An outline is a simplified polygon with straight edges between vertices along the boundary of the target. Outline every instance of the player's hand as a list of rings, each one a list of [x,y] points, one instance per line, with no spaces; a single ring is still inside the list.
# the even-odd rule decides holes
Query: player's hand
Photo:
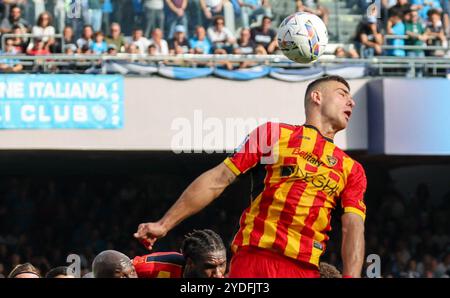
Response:
[[[140,241],[148,250],[152,250],[153,247],[157,239],[164,237],[167,233],[167,231],[165,227],[158,223],[143,223],[138,226],[138,229],[136,233],[134,233],[134,237]]]

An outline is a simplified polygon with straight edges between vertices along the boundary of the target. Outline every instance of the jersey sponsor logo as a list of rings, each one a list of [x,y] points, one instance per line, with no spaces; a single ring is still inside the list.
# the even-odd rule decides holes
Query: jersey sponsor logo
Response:
[[[302,151],[299,149],[297,148],[293,150],[293,154],[301,157],[307,161],[308,162],[317,167],[324,165],[324,164],[319,158],[312,154],[308,152]]]
[[[334,181],[334,180],[329,178],[322,174],[317,175],[312,173],[304,172],[299,168],[298,168],[295,176],[306,182],[311,184],[325,193],[329,196],[333,196],[337,194],[339,190],[339,184]]]

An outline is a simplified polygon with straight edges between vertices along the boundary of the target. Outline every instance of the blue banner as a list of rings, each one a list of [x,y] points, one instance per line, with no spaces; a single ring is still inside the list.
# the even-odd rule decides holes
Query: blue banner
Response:
[[[233,70],[229,70],[217,68],[214,72],[214,75],[219,76],[217,77],[233,80],[244,81],[256,79],[261,78],[267,76],[270,72],[270,67],[262,66],[257,66],[249,68]]]
[[[0,129],[118,129],[123,127],[124,105],[124,88],[123,77],[112,75],[0,75]]]
[[[207,76],[212,74],[213,73],[213,69],[209,67],[201,67],[197,68],[187,67],[171,67],[161,66],[158,72],[161,76],[173,79],[183,80],[187,80],[196,78],[207,77]]]

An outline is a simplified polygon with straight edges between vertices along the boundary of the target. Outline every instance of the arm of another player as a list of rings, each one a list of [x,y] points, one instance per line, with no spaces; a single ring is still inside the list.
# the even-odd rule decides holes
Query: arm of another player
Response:
[[[342,246],[341,251],[343,263],[343,276],[360,277],[364,260],[365,245],[364,232],[364,220],[360,215],[353,213],[345,213],[342,217]]]
[[[159,221],[140,224],[137,231],[133,236],[141,241],[145,241],[148,249],[151,249],[157,239],[163,237],[174,227],[188,217],[200,211],[208,205],[222,193],[228,185],[229,185],[236,179],[236,175],[223,163],[210,170],[204,173],[191,183],[175,203]]]

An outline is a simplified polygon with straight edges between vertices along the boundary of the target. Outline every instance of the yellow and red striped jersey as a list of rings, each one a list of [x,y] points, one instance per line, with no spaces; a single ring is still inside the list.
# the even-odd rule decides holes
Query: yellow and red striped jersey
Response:
[[[185,264],[185,260],[183,255],[179,253],[175,252],[160,252],[142,256],[138,256],[133,259],[133,264],[135,268],[138,278],[181,278],[183,275],[183,269]]]
[[[239,247],[254,246],[275,251],[291,258],[318,266],[320,257],[325,251],[328,238],[327,234],[331,229],[331,213],[340,199],[344,212],[356,213],[365,219],[366,209],[363,198],[367,183],[363,167],[340,149],[329,139],[321,135],[315,127],[307,125],[297,126],[269,122],[255,129],[231,157],[227,158],[224,162],[237,176],[257,167],[262,170],[260,189],[254,195],[251,204],[243,213],[240,220],[240,227],[232,243],[232,250],[236,251]]]

